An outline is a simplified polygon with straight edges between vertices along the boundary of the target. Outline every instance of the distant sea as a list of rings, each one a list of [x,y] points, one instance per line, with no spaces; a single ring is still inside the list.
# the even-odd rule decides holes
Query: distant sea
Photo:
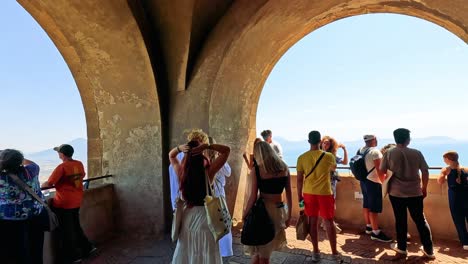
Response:
[[[461,165],[468,166],[468,140],[458,140],[447,137],[429,137],[427,138],[417,138],[412,140],[409,146],[410,148],[414,148],[420,150],[424,156],[429,167],[441,167],[446,166],[443,161],[442,154],[449,150],[456,150],[459,154],[460,158],[459,160]],[[280,143],[283,149],[283,157],[286,163],[290,166],[295,167],[299,156],[310,148],[310,146],[306,140],[302,141],[290,141],[286,139],[275,136],[274,140]],[[356,154],[357,150],[365,145],[362,139],[355,141],[346,141],[342,142],[346,147],[349,159]],[[394,143],[394,139],[378,139],[378,144],[377,148],[381,148],[387,144]],[[430,171],[431,174],[439,174],[439,169]],[[343,156],[343,152],[340,148],[338,151],[338,155]]]
[[[461,165],[468,166],[468,141],[458,140],[447,137],[430,137],[426,138],[413,139],[409,147],[419,149],[423,154],[427,162],[430,167],[441,167],[445,166],[442,159],[442,154],[448,150],[455,150],[459,153]],[[52,149],[48,149],[42,151],[31,153],[25,153],[25,157],[34,161],[41,167],[40,172],[40,178],[41,182],[45,181],[50,175],[55,167],[61,163],[56,152]],[[300,141],[292,141],[279,137],[273,139],[282,145],[284,160],[289,166],[296,167],[297,157],[309,149],[309,145],[306,140]],[[67,143],[74,147],[75,151],[74,158],[82,161],[87,170],[87,140],[83,138],[78,138]],[[357,150],[365,144],[361,139],[354,141],[348,141],[342,142],[347,147],[349,158],[355,155]],[[378,139],[378,149],[389,143],[394,143],[394,139]],[[431,170],[430,174],[438,174],[440,170]],[[342,156],[342,150],[338,150],[338,155]],[[348,173],[350,170],[342,170],[343,173]],[[295,168],[290,170],[295,172]]]

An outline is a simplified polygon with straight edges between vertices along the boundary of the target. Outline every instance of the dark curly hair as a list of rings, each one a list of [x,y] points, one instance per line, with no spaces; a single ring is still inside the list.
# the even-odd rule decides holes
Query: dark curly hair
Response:
[[[17,174],[23,171],[25,169],[22,165],[24,158],[23,154],[19,151],[14,149],[6,149],[0,152],[0,172],[3,173],[10,173]]]

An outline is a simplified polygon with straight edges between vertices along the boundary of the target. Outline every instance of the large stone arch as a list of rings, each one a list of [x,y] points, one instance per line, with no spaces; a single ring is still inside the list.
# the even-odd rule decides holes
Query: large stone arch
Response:
[[[206,128],[213,137],[232,146],[230,162],[234,172],[227,185],[227,193],[229,205],[235,216],[239,217],[242,210],[244,187],[243,176],[247,172],[242,160],[242,152],[246,149],[252,149],[250,144],[255,136],[256,112],[260,94],[265,80],[280,57],[293,45],[306,35],[318,28],[337,20],[351,16],[372,13],[391,13],[408,15],[421,18],[442,26],[468,43],[468,7],[463,0],[446,1],[436,0],[409,0],[405,1],[395,0],[346,0],[318,1],[299,0],[289,1],[235,1],[228,11],[212,32],[195,66],[194,73],[188,88],[177,103],[180,108],[173,116],[182,123],[187,120],[184,116],[194,109],[196,115],[200,115],[197,125]],[[193,101],[183,100],[185,96],[199,99],[197,108]]]
[[[128,231],[138,235],[155,235],[161,237],[164,226],[160,224],[160,216],[164,214],[163,206],[162,151],[161,120],[158,93],[151,63],[142,34],[126,0],[70,1],[42,0],[17,0],[21,5],[30,13],[48,34],[66,61],[76,81],[84,107],[87,125],[88,143],[88,172],[91,177],[112,173],[119,209],[116,218],[123,231]],[[155,205],[148,207],[148,201]]]

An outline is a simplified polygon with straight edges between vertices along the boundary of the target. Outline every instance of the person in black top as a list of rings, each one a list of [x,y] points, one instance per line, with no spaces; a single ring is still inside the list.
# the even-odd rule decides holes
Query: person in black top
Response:
[[[258,197],[258,191],[260,191],[260,198],[263,198],[267,212],[275,226],[275,236],[272,241],[264,245],[256,246],[245,246],[246,253],[252,255],[252,263],[268,263],[272,252],[286,246],[286,240],[285,229],[289,226],[291,217],[292,201],[289,169],[287,165],[275,152],[268,142],[262,141],[256,143],[254,147],[255,167],[251,171],[249,176],[251,183],[251,189],[247,205],[243,214],[243,219],[245,219],[248,213],[254,204]],[[283,191],[286,191],[287,207],[283,202],[282,195]],[[259,175],[255,175],[257,170]]]
[[[444,162],[449,166],[442,168],[441,173],[438,179],[438,183],[442,184],[447,180],[448,190],[448,195],[449,205],[453,221],[464,250],[468,250],[468,234],[466,226],[468,222],[468,185],[467,180],[468,170],[460,166],[458,160],[459,156],[457,152],[453,151],[448,151],[443,156]]]

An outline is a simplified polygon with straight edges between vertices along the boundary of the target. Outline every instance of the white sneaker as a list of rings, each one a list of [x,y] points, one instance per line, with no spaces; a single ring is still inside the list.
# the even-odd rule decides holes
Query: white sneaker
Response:
[[[338,224],[335,223],[334,226],[335,224],[336,233],[339,234],[343,231],[342,230],[338,225]]]
[[[433,252],[429,252],[431,253],[425,251],[423,247],[421,246],[420,248],[425,256],[430,259],[434,259],[436,258]]]
[[[391,243],[390,246],[391,249],[398,253],[403,255],[407,255],[407,251],[405,249],[405,251],[398,248],[398,244],[396,243]]]

